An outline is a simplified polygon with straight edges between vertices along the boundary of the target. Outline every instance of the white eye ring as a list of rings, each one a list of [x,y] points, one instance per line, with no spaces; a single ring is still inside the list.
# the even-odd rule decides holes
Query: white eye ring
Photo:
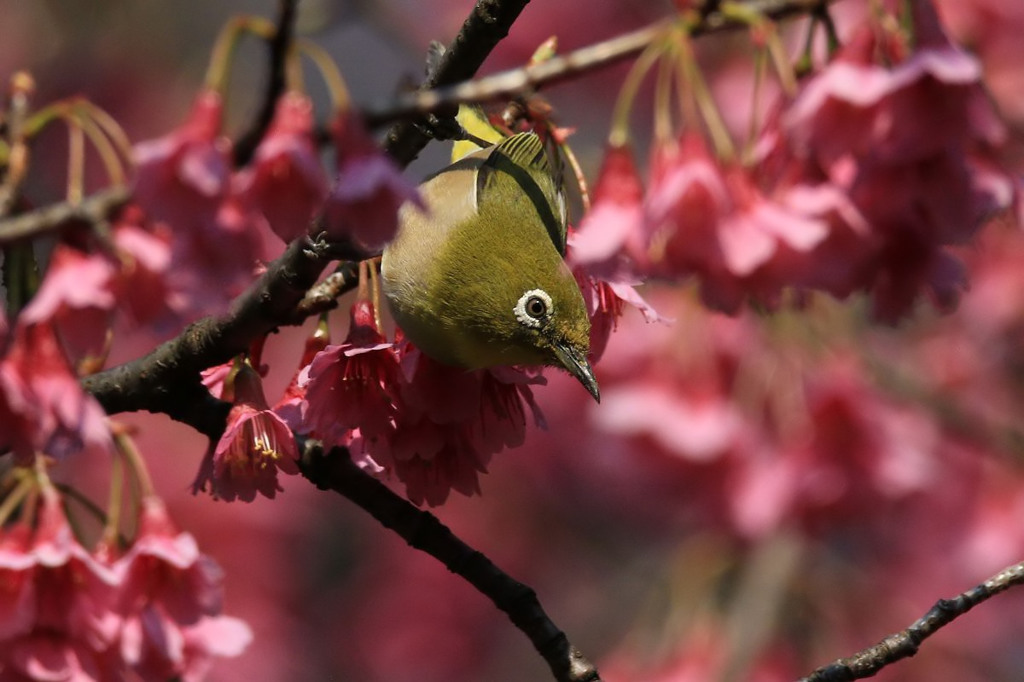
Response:
[[[518,321],[531,328],[540,328],[543,324],[553,313],[553,303],[551,297],[544,291],[540,289],[533,289],[525,292],[518,301],[513,311]]]

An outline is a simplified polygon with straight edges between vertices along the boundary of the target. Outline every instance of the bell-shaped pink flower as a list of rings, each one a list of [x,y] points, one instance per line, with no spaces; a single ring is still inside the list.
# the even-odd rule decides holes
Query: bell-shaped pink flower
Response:
[[[607,147],[595,187],[592,206],[583,218],[573,242],[573,259],[575,263],[586,265],[591,272],[603,272],[617,269],[616,259],[627,254],[640,261],[644,260],[647,244],[644,232],[643,187],[634,162],[632,149],[625,145]]]
[[[478,474],[485,471],[492,455],[507,447],[522,445],[527,421],[523,403],[530,408],[535,423],[543,425],[543,417],[534,401],[531,386],[547,383],[541,374],[531,375],[514,368],[503,367],[472,371],[441,365],[407,343],[402,344],[402,363],[405,374],[396,406],[395,429],[386,458],[376,459],[388,470],[393,470],[406,487],[406,495],[416,504],[426,503],[432,506],[443,504],[452,488],[465,495],[480,494]]]
[[[54,250],[42,284],[20,316],[21,321],[26,324],[50,322],[58,329],[65,346],[75,362],[89,355],[97,356],[102,353],[116,303],[118,265],[106,255],[98,253],[88,254],[65,244],[58,244]]]
[[[0,444],[12,449],[18,461],[26,465],[39,452],[60,458],[84,449],[108,450],[112,443],[105,413],[95,399],[83,391],[61,348],[53,328],[47,323],[16,326],[5,355],[0,360],[0,432]]]
[[[32,530],[20,522],[0,531],[0,583],[5,593],[4,606],[0,611],[0,670],[11,679],[100,679],[107,652],[115,646],[122,620],[116,609],[116,600],[120,582],[118,572],[90,554],[75,538],[64,512],[60,498],[53,488],[43,488],[36,527]]]
[[[205,456],[193,486],[193,492],[208,490],[217,498],[229,501],[236,499],[251,502],[258,493],[272,499],[281,489],[277,476],[279,471],[289,475],[298,474],[297,458],[298,454],[294,437],[286,422],[271,409],[264,395],[259,375],[248,364],[243,364],[234,378],[234,405],[229,414],[226,429],[216,445],[212,445]]]
[[[326,226],[328,234],[336,240],[351,239],[358,245],[370,251],[378,251],[395,236],[398,225],[398,208],[408,200],[421,205],[415,186],[406,179],[392,160],[382,153],[370,137],[356,111],[348,110],[337,115],[330,125],[337,158],[338,172],[327,203]]]
[[[346,444],[352,430],[358,428],[367,447],[373,451],[375,441],[388,439],[393,429],[394,401],[400,380],[400,370],[393,344],[387,342],[377,329],[373,305],[367,300],[357,300],[351,308],[349,333],[342,344],[328,346],[318,353],[299,377],[299,387],[305,388],[305,427],[320,438],[332,444]]]
[[[298,92],[287,92],[278,101],[275,115],[265,136],[256,149],[252,165],[235,177],[235,189],[244,208],[258,211],[265,217],[274,233],[287,242],[306,233],[311,220],[322,205],[328,193],[328,181],[313,138],[314,128],[313,105],[308,97]]]
[[[251,631],[242,621],[221,615],[223,592],[223,573],[213,560],[200,552],[193,536],[177,531],[160,499],[149,497],[143,500],[137,538],[130,549],[114,566],[123,579],[119,608],[124,618],[119,650],[123,664],[147,681],[183,677],[204,668],[212,655],[237,656],[252,638]],[[219,644],[208,641],[212,635],[225,637]]]
[[[159,139],[135,145],[137,171],[134,198],[150,220],[167,228],[172,243],[172,257],[169,282],[176,308],[187,319],[220,311],[252,281],[257,262],[263,255],[263,245],[250,213],[244,211],[230,194],[231,164],[230,142],[221,134],[223,107],[219,93],[206,91],[199,95],[187,120],[179,129]]]

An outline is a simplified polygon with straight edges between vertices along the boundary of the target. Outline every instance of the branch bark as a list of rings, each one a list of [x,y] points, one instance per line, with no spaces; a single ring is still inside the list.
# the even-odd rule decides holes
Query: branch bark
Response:
[[[582,73],[613,64],[638,54],[672,26],[672,20],[662,20],[637,30],[574,51],[531,66],[508,70],[483,78],[440,87],[425,88],[399,96],[396,100],[386,105],[365,110],[365,119],[370,126],[382,125],[396,120],[411,119],[452,110],[460,103],[485,103],[518,95],[569,79]],[[773,20],[815,12],[834,0],[749,0],[739,4],[760,15]],[[732,18],[716,4],[690,24],[689,34],[695,36],[748,27],[746,23]]]
[[[565,635],[551,620],[543,609],[533,589],[506,574],[483,554],[468,545],[456,536],[431,513],[417,508],[355,465],[344,448],[335,448],[326,454],[316,441],[307,441],[300,464],[302,474],[320,489],[334,491],[352,501],[386,527],[400,536],[412,547],[436,558],[450,571],[460,577],[493,601],[528,638],[547,663],[558,682],[601,682],[596,667],[570,643]]]
[[[983,583],[951,599],[940,599],[926,614],[902,631],[889,635],[876,644],[846,658],[839,659],[828,665],[817,669],[799,682],[846,682],[873,676],[888,665],[916,654],[921,643],[946,625],[984,601],[1010,588],[1024,583],[1024,561],[1006,568]]]

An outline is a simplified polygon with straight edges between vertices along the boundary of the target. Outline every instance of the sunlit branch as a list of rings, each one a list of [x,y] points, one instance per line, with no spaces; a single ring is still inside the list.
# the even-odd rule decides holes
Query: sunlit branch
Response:
[[[307,441],[300,465],[303,475],[320,488],[337,492],[353,502],[403,539],[412,547],[428,554],[442,562],[449,571],[459,576],[493,601],[530,640],[549,666],[558,682],[601,682],[597,670],[568,640],[566,636],[551,620],[542,608],[533,589],[507,575],[484,555],[468,545],[456,536],[431,513],[417,508],[355,465],[344,448],[336,448],[325,454],[321,446],[314,441]]]
[[[1024,561],[1003,570],[983,583],[951,599],[941,599],[923,616],[907,628],[884,638],[878,643],[849,657],[841,659],[816,670],[807,677],[801,678],[800,682],[844,682],[874,676],[883,668],[895,662],[916,654],[921,643],[940,629],[982,602],[1010,588],[1024,583]]]
[[[310,317],[336,308],[338,304],[337,299],[345,293],[354,289],[358,282],[358,263],[354,261],[347,261],[340,264],[333,273],[326,277],[308,291],[301,302],[296,306],[291,324],[301,324]]]
[[[443,87],[438,87],[406,93],[387,105],[365,110],[365,118],[369,125],[381,125],[396,120],[412,118],[445,111],[460,103],[484,103],[523,94],[617,62],[636,55],[665,32],[670,20],[662,20],[637,30],[574,51],[531,66],[509,70],[490,76]],[[790,16],[819,12],[826,3],[821,0],[751,0],[741,3],[748,10],[772,19],[780,19]],[[747,27],[747,23],[731,18],[719,7],[699,16],[688,31],[694,36]]]
[[[131,196],[130,189],[126,187],[112,187],[97,192],[79,202],[61,202],[43,207],[0,220],[0,243],[7,243],[43,235],[73,223],[94,225],[106,222],[115,211],[129,201]]]

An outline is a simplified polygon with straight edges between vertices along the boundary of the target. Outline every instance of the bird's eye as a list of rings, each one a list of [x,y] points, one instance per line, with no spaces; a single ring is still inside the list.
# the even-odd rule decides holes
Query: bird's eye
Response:
[[[532,296],[527,301],[525,307],[527,314],[536,319],[540,319],[544,317],[547,311],[547,305],[539,296]]]
[[[551,298],[546,292],[540,289],[533,289],[525,292],[519,299],[513,311],[520,323],[532,328],[539,328],[553,315],[553,306]]]

